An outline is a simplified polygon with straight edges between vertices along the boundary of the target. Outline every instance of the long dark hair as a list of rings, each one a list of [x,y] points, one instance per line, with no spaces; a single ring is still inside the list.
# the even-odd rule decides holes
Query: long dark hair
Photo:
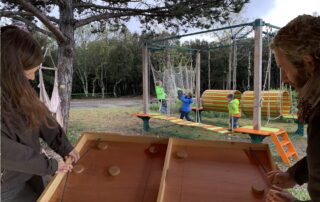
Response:
[[[14,26],[5,26],[1,28],[1,112],[2,121],[5,118],[12,122],[17,122],[17,119],[22,119],[27,127],[31,128],[38,127],[44,122],[47,123],[47,120],[50,116],[49,110],[46,107],[39,99],[37,94],[30,84],[24,72],[25,71],[39,66],[43,61],[42,51],[38,43],[34,40],[30,34]]]

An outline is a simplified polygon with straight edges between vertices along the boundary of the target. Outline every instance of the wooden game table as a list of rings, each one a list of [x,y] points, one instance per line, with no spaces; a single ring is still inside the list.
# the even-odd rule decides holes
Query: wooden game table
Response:
[[[39,199],[38,202],[80,202],[85,201],[136,202],[178,202],[247,201],[263,201],[270,186],[266,177],[266,172],[276,169],[272,160],[268,145],[234,142],[212,141],[200,141],[171,138],[163,138],[140,136],[128,136],[106,133],[89,133],[83,133],[75,148],[80,152],[81,159],[74,166],[73,172],[56,174]]]

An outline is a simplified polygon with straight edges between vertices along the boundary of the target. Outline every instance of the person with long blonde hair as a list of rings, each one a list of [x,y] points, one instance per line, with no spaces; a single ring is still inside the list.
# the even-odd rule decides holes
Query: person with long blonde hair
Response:
[[[69,142],[63,130],[60,126],[54,119],[49,111],[46,107],[39,99],[35,91],[30,84],[29,80],[35,80],[35,74],[43,60],[42,52],[40,47],[30,34],[14,26],[5,26],[1,28],[1,201],[5,202],[14,201],[22,201],[27,202],[36,200],[44,189],[44,185],[42,180],[42,176],[51,175],[57,172],[68,172],[72,170],[72,165],[66,163],[62,160],[58,161],[52,158],[48,158],[45,154],[41,153],[41,147],[39,138],[43,139],[52,149],[64,158],[69,156],[74,162],[80,158],[78,153]]]

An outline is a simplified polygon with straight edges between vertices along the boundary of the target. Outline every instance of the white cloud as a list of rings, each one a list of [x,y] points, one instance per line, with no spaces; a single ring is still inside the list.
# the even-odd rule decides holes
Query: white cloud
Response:
[[[274,4],[274,7],[267,13],[263,16],[262,15],[263,20],[274,25],[280,26],[280,27],[284,26],[291,20],[299,15],[304,14],[310,14],[312,15],[315,11],[316,12],[320,15],[320,1],[318,0],[276,0]]]

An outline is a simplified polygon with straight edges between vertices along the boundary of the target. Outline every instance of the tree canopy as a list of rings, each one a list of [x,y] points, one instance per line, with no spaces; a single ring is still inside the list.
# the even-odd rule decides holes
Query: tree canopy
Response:
[[[212,0],[204,0],[200,1],[188,0],[144,0],[140,1],[132,0],[110,0],[46,0],[42,1],[34,0],[3,0],[3,7],[0,12],[1,17],[6,17],[15,20],[23,22],[31,29],[40,32],[56,39],[58,46],[58,71],[59,93],[61,100],[62,114],[64,118],[64,129],[67,128],[72,87],[75,35],[75,30],[83,26],[94,22],[98,23],[98,26],[93,26],[93,32],[102,32],[107,27],[113,30],[118,30],[124,27],[124,25],[132,17],[138,17],[144,30],[148,31],[155,30],[156,27],[161,26],[169,30],[176,31],[181,29],[185,30],[192,27],[201,28],[209,28],[215,25],[215,23],[223,23],[227,21],[231,13],[239,13],[243,7],[250,0],[222,0],[218,1]],[[38,25],[40,20],[45,27]]]

